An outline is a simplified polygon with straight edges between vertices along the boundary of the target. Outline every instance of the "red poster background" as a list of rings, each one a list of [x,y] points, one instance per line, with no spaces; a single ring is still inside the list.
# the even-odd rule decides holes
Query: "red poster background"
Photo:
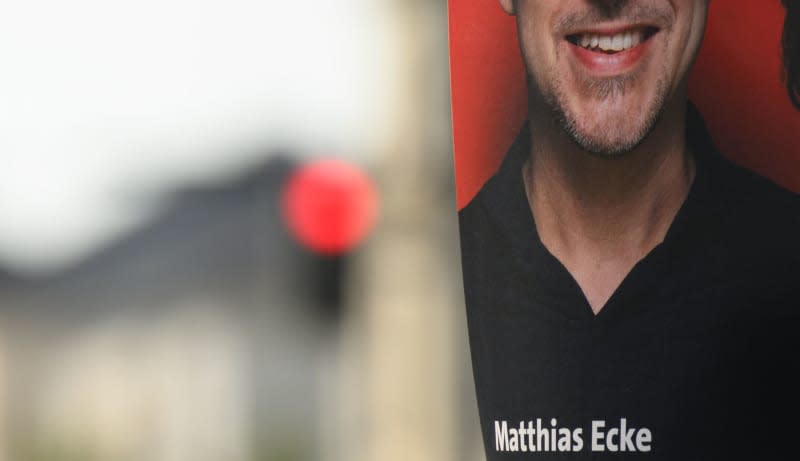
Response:
[[[701,111],[721,152],[733,161],[756,171],[795,191],[800,191],[800,115],[791,104],[782,83],[780,41],[784,12],[779,0],[726,0],[711,2],[709,22],[703,47],[690,79],[690,97]],[[497,0],[449,0],[449,17],[452,99],[457,205],[459,209],[467,204],[496,169],[526,116],[524,71],[518,48],[514,19],[502,11]]]

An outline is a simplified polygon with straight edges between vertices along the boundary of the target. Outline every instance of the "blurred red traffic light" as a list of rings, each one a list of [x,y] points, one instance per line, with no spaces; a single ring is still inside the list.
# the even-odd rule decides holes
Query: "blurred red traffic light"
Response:
[[[375,185],[369,176],[356,166],[338,159],[322,159],[305,164],[293,172],[284,186],[282,201],[283,216],[288,228],[295,239],[304,246],[315,252],[330,255],[340,254],[350,250],[361,242],[369,233],[377,219],[379,198]]]

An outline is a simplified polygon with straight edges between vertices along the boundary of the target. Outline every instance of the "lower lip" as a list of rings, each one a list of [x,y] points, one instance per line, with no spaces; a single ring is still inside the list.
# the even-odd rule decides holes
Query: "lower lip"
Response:
[[[630,49],[611,54],[591,51],[567,41],[566,42],[576,56],[578,61],[593,74],[600,76],[612,76],[624,73],[635,67],[643,58],[652,41],[652,36],[651,38]]]

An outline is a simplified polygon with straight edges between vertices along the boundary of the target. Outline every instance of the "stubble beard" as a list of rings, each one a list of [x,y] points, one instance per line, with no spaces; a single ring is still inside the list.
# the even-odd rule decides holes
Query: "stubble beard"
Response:
[[[552,118],[572,142],[587,153],[604,158],[614,158],[622,156],[638,147],[654,129],[665,109],[667,98],[666,85],[662,77],[656,83],[656,95],[648,101],[642,118],[636,117],[630,122],[617,123],[607,130],[595,125],[595,133],[582,128],[578,121],[578,115],[571,111],[566,103],[566,92],[561,81],[557,79],[551,91],[544,92],[536,90],[550,113]],[[584,88],[582,96],[587,96],[600,103],[617,98],[622,98],[635,82],[639,74],[602,79],[587,79],[579,83]]]

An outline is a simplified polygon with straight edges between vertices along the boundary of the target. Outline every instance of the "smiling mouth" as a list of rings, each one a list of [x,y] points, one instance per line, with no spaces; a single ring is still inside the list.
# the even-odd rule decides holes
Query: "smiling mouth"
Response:
[[[648,26],[643,26],[612,33],[590,32],[585,32],[567,35],[566,40],[572,44],[592,52],[604,54],[615,54],[635,48],[646,42],[660,30],[656,27]]]

